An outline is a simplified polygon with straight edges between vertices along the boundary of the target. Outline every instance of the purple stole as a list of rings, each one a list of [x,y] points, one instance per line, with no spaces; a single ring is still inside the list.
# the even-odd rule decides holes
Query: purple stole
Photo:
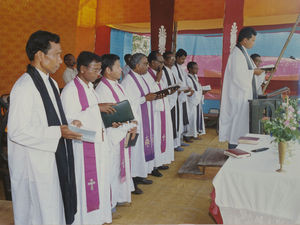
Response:
[[[125,152],[124,154],[125,149],[124,145],[125,141],[125,138],[123,138],[120,143],[120,166],[121,172],[120,170],[121,183],[123,183],[126,179],[125,161]],[[117,94],[114,90],[110,83],[108,81],[105,77],[102,77],[101,82],[103,82],[110,90],[111,91],[114,98],[117,103],[120,102],[119,98]],[[119,85],[117,85],[123,94],[125,94]]]
[[[164,100],[162,99],[164,106],[164,111],[162,111],[160,112],[161,122],[161,152],[164,153],[166,149],[166,122],[165,105]],[[148,71],[154,80],[155,82],[156,77],[152,69],[149,66]],[[158,82],[158,86],[160,90],[162,90],[161,86]]]
[[[146,100],[140,107],[141,107],[142,115],[142,120],[144,140],[144,144],[145,160],[146,162],[150,161],[154,159],[154,145],[153,141],[154,137],[154,126],[153,115],[152,102],[151,105],[151,126],[152,134],[150,130],[149,118],[147,102]],[[145,96],[145,94],[139,82],[131,70],[130,70],[129,74],[132,78],[136,84],[140,92],[141,96]],[[143,78],[149,92],[150,94],[150,89],[148,85]]]
[[[94,143],[87,142],[83,142],[84,165],[85,179],[86,199],[87,207],[87,212],[90,212],[99,209],[99,197],[97,175],[96,161],[95,154],[95,148]],[[87,108],[89,107],[89,106],[86,94],[84,88],[81,84],[78,77],[76,76],[74,80],[78,93],[80,103],[83,111]]]

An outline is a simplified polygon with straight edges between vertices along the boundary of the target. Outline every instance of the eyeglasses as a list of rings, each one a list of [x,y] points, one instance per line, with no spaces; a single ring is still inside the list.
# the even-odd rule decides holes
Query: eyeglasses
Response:
[[[91,72],[97,73],[97,74],[101,73],[102,69],[101,71],[101,67],[100,69],[88,66],[88,70]]]
[[[164,61],[154,60],[161,64],[164,64]]]

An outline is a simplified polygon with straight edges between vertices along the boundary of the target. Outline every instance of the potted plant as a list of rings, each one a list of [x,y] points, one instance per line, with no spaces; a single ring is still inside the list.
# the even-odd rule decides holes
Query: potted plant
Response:
[[[269,134],[274,137],[274,141],[278,143],[279,161],[280,165],[280,169],[277,170],[277,172],[282,172],[282,166],[284,163],[286,150],[287,142],[294,140],[299,140],[300,134],[300,112],[298,108],[298,99],[290,99],[287,95],[283,101],[279,108],[276,109],[274,117],[270,119],[265,117],[263,120],[264,128],[265,132]]]

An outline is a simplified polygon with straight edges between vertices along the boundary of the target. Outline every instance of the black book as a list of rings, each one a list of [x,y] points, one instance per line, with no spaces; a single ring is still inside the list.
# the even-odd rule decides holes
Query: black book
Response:
[[[181,87],[178,85],[174,86],[172,86],[167,88],[154,93],[155,94],[158,96],[162,95],[166,96],[168,95],[173,91],[175,91],[179,89]]]
[[[126,100],[122,101],[113,106],[112,107],[117,111],[111,114],[103,112],[101,112],[102,119],[105,126],[105,128],[110,127],[112,127],[112,123],[117,122],[115,123],[122,122],[120,123],[130,121],[134,119],[134,116],[129,102],[127,101],[129,100]]]
[[[138,133],[135,134],[135,138],[133,140],[132,137],[133,134],[131,133],[127,133],[125,140],[124,147],[125,145],[125,148],[131,147],[135,146],[136,143],[139,135]]]

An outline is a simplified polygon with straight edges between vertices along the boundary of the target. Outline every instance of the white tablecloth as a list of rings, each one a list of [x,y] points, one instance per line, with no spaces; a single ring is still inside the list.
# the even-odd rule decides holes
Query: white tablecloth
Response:
[[[293,145],[293,157],[288,157],[288,164],[283,166],[286,171],[281,173],[275,172],[279,167],[278,153],[276,143],[271,143],[271,137],[264,135],[251,134],[248,136],[255,136],[261,138],[258,145],[248,145],[242,144],[237,147],[248,151],[263,147],[269,147],[270,149],[266,151],[255,153],[251,153],[251,156],[243,159],[229,158],[217,174],[213,181],[216,194],[215,200],[220,209],[224,224],[248,224],[246,223],[265,224],[270,223],[300,224],[300,145]]]

